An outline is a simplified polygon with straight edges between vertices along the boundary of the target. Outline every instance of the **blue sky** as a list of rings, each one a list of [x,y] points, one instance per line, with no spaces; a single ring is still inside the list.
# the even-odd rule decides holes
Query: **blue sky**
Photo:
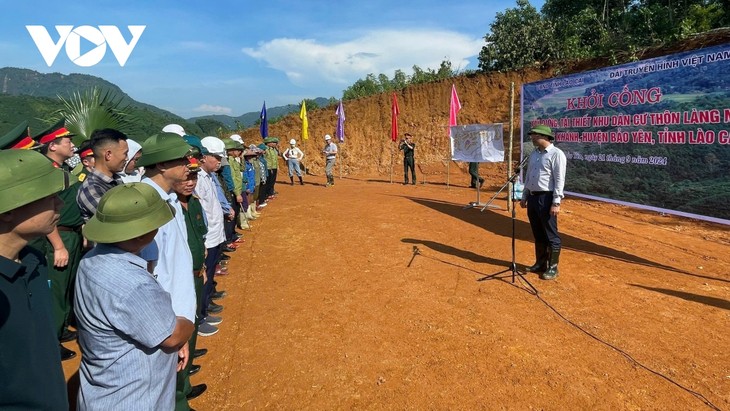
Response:
[[[3,0],[5,12],[0,15],[0,66],[29,68],[40,72],[81,73],[99,76],[118,85],[136,100],[157,106],[186,118],[210,114],[238,115],[259,110],[264,100],[269,107],[301,102],[302,98],[340,97],[344,89],[369,73],[392,75],[397,68],[411,75],[413,65],[425,68],[437,68],[444,59],[450,60],[454,68],[476,69],[478,55],[495,14],[516,6],[515,0],[399,1],[370,0],[337,2],[316,0],[296,1],[147,1],[133,0],[111,1],[41,1],[13,2],[11,7]],[[61,48],[51,67],[47,66],[25,25],[44,25],[54,43],[59,37],[55,25],[88,26],[112,25],[118,27],[128,43],[132,37],[127,25],[146,25],[125,65],[121,67],[108,46],[102,60],[90,67],[81,67],[70,61],[65,48]],[[81,55],[94,48],[82,42]],[[531,4],[539,10],[545,1],[533,0]]]

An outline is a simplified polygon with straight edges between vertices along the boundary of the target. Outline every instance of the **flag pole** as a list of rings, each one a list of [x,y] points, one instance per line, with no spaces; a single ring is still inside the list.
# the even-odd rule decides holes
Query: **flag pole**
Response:
[[[513,199],[512,198],[513,188],[513,184],[514,184],[512,179],[513,175],[512,160],[513,145],[514,125],[514,82],[511,82],[510,91],[510,109],[509,142],[508,165],[508,179],[509,183],[508,190],[508,199],[507,210],[511,212],[514,206],[514,202],[509,200]]]
[[[392,185],[393,181],[393,177],[394,161],[394,146],[395,142],[391,142],[391,158],[390,177],[390,182]]]

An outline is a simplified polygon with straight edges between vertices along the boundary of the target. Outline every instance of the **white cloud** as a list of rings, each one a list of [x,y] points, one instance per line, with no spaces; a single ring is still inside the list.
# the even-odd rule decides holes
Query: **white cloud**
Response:
[[[247,48],[241,49],[245,54],[264,62],[270,67],[285,73],[292,83],[305,87],[315,82],[326,82],[348,85],[370,73],[377,75],[382,73],[391,78],[397,68],[411,75],[413,65],[417,65],[422,69],[437,69],[443,60],[450,60],[454,69],[463,68],[468,64],[468,59],[478,54],[485,40],[450,31],[416,30],[399,31],[393,30],[378,30],[346,42],[328,45],[309,39],[280,38],[261,43],[255,48]]]
[[[205,104],[203,104],[191,110],[194,112],[197,112],[217,114],[229,115],[232,113],[232,109],[228,107]]]

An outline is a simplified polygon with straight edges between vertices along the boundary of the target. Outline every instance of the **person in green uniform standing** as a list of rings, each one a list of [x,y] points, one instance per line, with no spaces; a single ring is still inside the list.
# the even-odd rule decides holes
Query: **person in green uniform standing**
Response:
[[[39,238],[33,241],[30,245],[43,253],[47,259],[53,310],[54,324],[59,340],[59,348],[62,360],[67,360],[75,357],[76,353],[60,344],[61,341],[69,341],[75,338],[76,333],[67,331],[68,322],[73,308],[72,301],[74,280],[82,253],[83,243],[81,232],[83,221],[80,210],[76,202],[77,193],[81,182],[74,176],[67,188],[58,194],[63,202],[57,227],[44,238]],[[37,135],[33,138],[40,146],[40,153],[45,155],[54,167],[70,173],[71,169],[65,161],[74,155],[74,145],[71,139],[73,135],[64,126],[64,119]]]
[[[3,377],[3,382],[0,386],[0,409],[68,410],[67,391],[58,348],[58,340],[53,322],[46,261],[42,253],[26,245],[31,239],[51,234],[58,220],[61,202],[57,194],[67,186],[68,174],[53,166],[39,153],[28,150],[13,149],[0,151],[0,373]]]

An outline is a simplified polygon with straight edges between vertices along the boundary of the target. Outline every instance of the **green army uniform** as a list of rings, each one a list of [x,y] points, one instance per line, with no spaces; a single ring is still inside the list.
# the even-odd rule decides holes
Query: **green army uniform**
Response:
[[[194,284],[198,308],[203,304],[203,275],[196,275],[203,269],[206,250],[204,240],[207,230],[206,224],[203,215],[203,208],[198,198],[193,194],[188,201],[188,207],[182,207],[186,223],[188,242],[193,259]],[[196,348],[198,327],[198,323],[196,322],[194,331],[189,342],[190,359],[186,367],[182,370],[178,372],[177,379],[175,411],[186,411],[190,409],[186,396],[191,392],[191,387],[189,376],[190,369],[193,365],[192,355]]]
[[[57,227],[62,241],[68,252],[68,263],[64,268],[53,267],[54,248],[45,236],[34,240],[28,244],[43,253],[48,262],[48,275],[50,279],[50,288],[52,297],[53,319],[54,326],[59,339],[68,323],[73,307],[73,287],[76,273],[82,253],[83,241],[81,230],[84,222],[76,198],[81,182],[77,179],[73,179],[70,186],[59,193],[59,196],[64,203],[60,211],[60,219]],[[64,163],[62,165],[52,162],[54,166],[70,173],[70,167]]]
[[[0,255],[0,375],[5,376],[0,387],[0,409],[22,409],[65,410],[69,408],[65,381],[58,346],[58,339],[53,326],[51,300],[48,283],[47,264],[43,254],[26,245],[19,252],[16,260]],[[43,155],[29,150],[2,150],[0,154],[0,214],[17,209],[62,190],[66,183],[64,174],[50,166]]]

